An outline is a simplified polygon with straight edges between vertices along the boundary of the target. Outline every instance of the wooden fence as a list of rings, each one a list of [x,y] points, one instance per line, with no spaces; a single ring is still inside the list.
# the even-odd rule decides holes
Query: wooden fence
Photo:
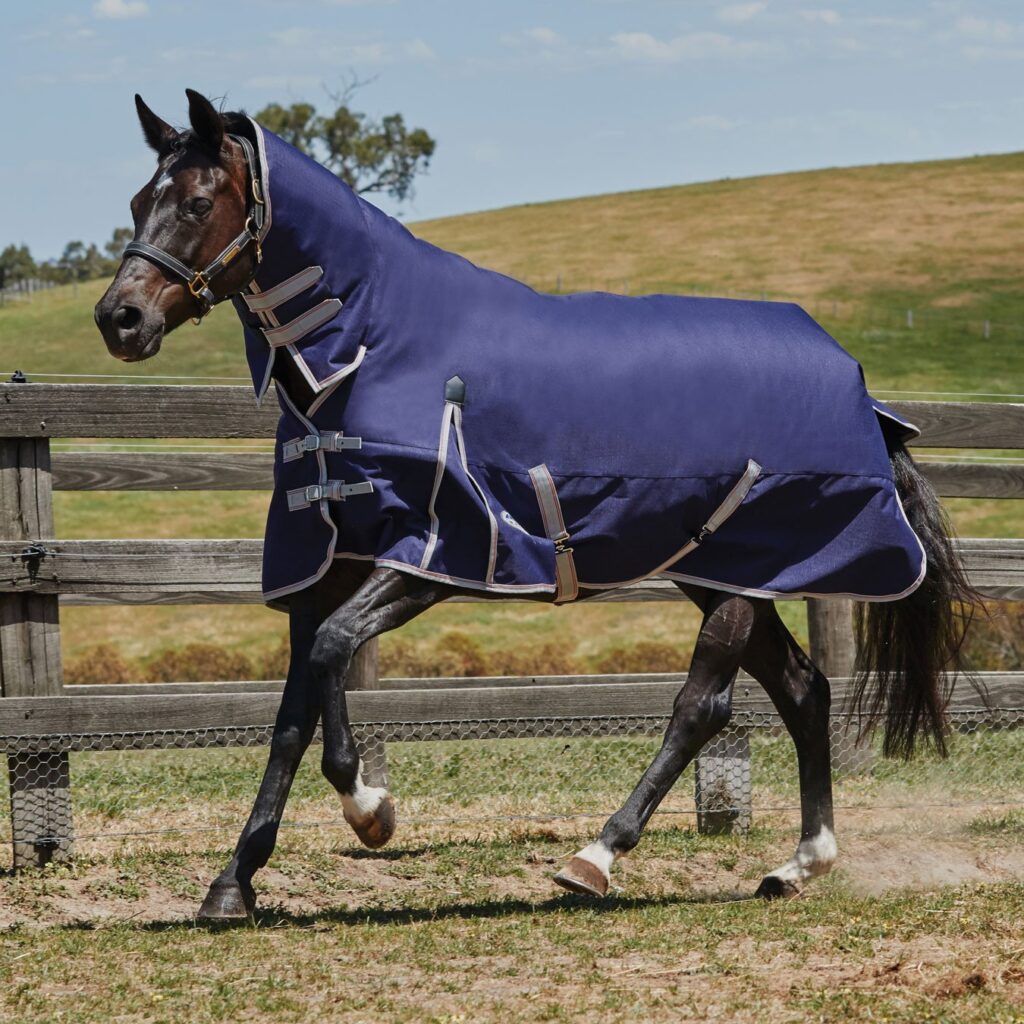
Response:
[[[109,687],[62,686],[58,608],[63,604],[260,604],[261,541],[255,540],[61,540],[54,535],[52,490],[232,490],[269,488],[272,478],[272,456],[265,453],[50,453],[51,438],[273,438],[278,416],[273,400],[256,410],[249,388],[0,383],[0,737],[28,738],[267,725],[274,719],[278,697],[275,683],[175,684]],[[496,719],[666,715],[683,676],[476,680],[377,680],[375,644],[361,651],[350,706],[353,723],[465,722],[464,738],[477,736],[477,723]],[[920,448],[1024,449],[1024,404],[900,402],[892,405],[923,429]],[[69,856],[71,835],[54,844],[48,821],[70,821],[70,781],[65,752],[63,769],[53,770],[53,740],[45,745],[49,768],[28,786],[35,751],[8,754],[15,836],[26,834],[17,821],[31,819],[41,839],[15,842],[16,867]],[[1024,539],[959,541],[972,583],[989,598],[1024,599]],[[973,464],[952,459],[923,464],[941,496],[1024,498],[1024,464]],[[842,691],[852,663],[851,603],[809,601],[811,653]],[[683,596],[669,580],[653,579],[599,595],[597,601],[680,600]],[[1022,706],[1024,674],[994,675],[988,685],[996,699]],[[768,709],[767,697],[751,682],[737,705]]]

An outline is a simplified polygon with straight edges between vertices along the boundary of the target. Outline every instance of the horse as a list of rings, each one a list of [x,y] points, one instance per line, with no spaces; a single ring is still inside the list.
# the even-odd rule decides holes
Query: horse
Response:
[[[797,306],[678,297],[548,296],[419,241],[315,163],[241,113],[221,113],[199,92],[187,90],[190,128],[178,131],[134,97],[144,137],[157,156],[157,170],[130,202],[136,233],[94,315],[110,355],[127,362],[151,358],[171,331],[229,298],[239,313],[258,399],[273,380],[282,411],[264,568],[264,596],[289,614],[290,663],[259,792],[229,862],[212,883],[198,913],[204,919],[245,918],[256,909],[255,875],[270,859],[295,771],[321,722],[323,773],[340,797],[345,818],[363,845],[380,849],[395,833],[396,807],[385,787],[366,783],[346,712],[346,680],[360,645],[456,595],[562,603],[591,598],[622,582],[664,574],[703,612],[689,672],[677,697],[658,753],[620,809],[552,878],[563,889],[595,898],[607,894],[614,861],[636,847],[647,822],[690,761],[730,720],[733,684],[741,668],[767,691],[797,749],[802,826],[795,856],[763,877],[757,897],[792,897],[806,881],[829,872],[836,858],[829,747],[830,683],[784,626],[774,600],[807,596],[859,596],[855,701],[870,726],[883,721],[885,753],[909,757],[922,741],[944,751],[947,694],[960,666],[965,611],[975,602],[938,499],[904,447],[915,428],[866,394],[859,365]]]

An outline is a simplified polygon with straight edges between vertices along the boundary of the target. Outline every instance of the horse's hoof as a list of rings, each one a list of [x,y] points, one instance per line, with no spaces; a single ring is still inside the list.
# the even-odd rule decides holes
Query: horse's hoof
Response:
[[[768,900],[797,897],[800,893],[799,888],[793,883],[772,875],[764,877],[754,896]]]
[[[222,920],[245,919],[253,914],[256,904],[255,893],[251,885],[234,882],[215,882],[211,886],[198,912],[198,918],[205,920]]]
[[[573,857],[564,869],[555,875],[553,879],[556,884],[574,893],[596,897],[604,897],[608,890],[608,880],[596,866],[588,861],[578,857]]]
[[[346,814],[345,818],[363,844],[370,849],[378,849],[386,845],[393,836],[396,828],[396,810],[394,801],[389,794],[383,799],[374,812],[360,821],[354,820]]]

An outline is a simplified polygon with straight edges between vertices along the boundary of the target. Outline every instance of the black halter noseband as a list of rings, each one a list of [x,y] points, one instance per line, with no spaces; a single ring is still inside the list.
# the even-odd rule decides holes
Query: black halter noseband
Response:
[[[197,325],[220,300],[212,293],[211,282],[251,245],[255,246],[256,263],[262,260],[260,237],[265,218],[265,204],[257,159],[252,144],[242,136],[228,135],[241,146],[246,160],[250,185],[251,205],[247,202],[248,211],[244,229],[217,257],[202,270],[194,270],[169,253],[146,242],[132,241],[125,248],[123,258],[134,255],[147,259],[183,280],[201,310],[193,320]]]

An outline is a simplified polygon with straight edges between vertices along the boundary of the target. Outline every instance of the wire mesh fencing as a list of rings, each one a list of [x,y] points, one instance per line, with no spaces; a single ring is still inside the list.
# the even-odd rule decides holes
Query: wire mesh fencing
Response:
[[[10,815],[0,816],[0,866],[9,866],[12,848],[64,858],[77,848],[147,837],[175,847],[191,836],[227,833],[217,844],[229,843],[247,815],[264,767],[272,726],[0,738],[7,760]],[[657,752],[666,723],[662,716],[598,717],[380,723],[355,728],[366,776],[387,779],[404,821],[443,835],[465,825],[493,831],[517,822],[605,817],[620,805]],[[881,757],[877,739],[857,744],[858,720],[842,714],[832,718],[833,777],[840,820],[844,811],[945,814],[961,809],[1024,807],[1024,708],[953,711],[949,758],[925,754],[906,764]],[[704,832],[739,832],[780,813],[794,814],[800,807],[795,750],[777,715],[738,711],[728,728],[711,741],[665,800],[658,814],[694,819]],[[285,825],[343,826],[339,804],[319,773],[320,749],[312,747],[296,780]]]

